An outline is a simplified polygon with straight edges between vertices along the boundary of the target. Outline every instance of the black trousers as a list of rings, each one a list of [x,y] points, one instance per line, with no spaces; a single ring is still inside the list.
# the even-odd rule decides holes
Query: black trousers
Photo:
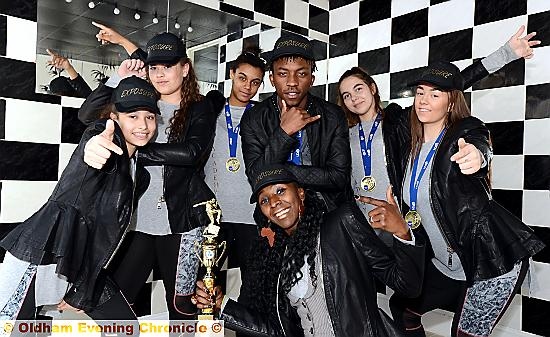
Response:
[[[110,267],[115,282],[119,287],[124,295],[133,306],[154,267],[158,266],[161,278],[163,282],[166,294],[165,298],[168,309],[170,319],[177,320],[193,319],[193,316],[182,314],[182,311],[186,312],[189,309],[182,310],[177,308],[182,305],[190,305],[190,301],[186,304],[180,304],[176,305],[175,288],[175,283],[179,250],[181,238],[180,234],[158,235],[153,235],[135,231],[130,231],[126,236]],[[142,296],[152,296],[148,292]]]

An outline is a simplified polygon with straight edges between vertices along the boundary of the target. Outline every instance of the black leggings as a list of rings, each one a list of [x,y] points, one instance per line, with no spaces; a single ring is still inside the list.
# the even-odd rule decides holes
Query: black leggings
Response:
[[[120,288],[130,303],[134,303],[140,291],[146,282],[155,264],[159,267],[160,275],[163,282],[166,294],[166,302],[168,309],[170,319],[192,319],[190,315],[182,314],[181,306],[187,306],[183,311],[187,313],[190,301],[176,305],[175,290],[175,283],[181,235],[177,234],[163,235],[152,235],[136,231],[132,231],[127,234],[121,247],[112,265],[112,271],[114,280]]]
[[[462,336],[458,331],[458,325],[461,317],[462,309],[465,300],[467,288],[465,281],[459,281],[448,278],[437,269],[431,261],[427,261],[422,291],[419,297],[411,299],[402,297],[397,294],[392,295],[390,299],[390,308],[395,322],[407,337],[426,337],[425,333],[421,320],[422,315],[435,309],[443,309],[454,313],[451,330],[451,337]],[[521,265],[521,269],[513,291],[514,295],[520,289],[522,282],[526,275],[529,265],[528,261],[523,261]],[[513,294],[501,310],[501,313],[494,323],[493,327],[495,326],[513,299]]]

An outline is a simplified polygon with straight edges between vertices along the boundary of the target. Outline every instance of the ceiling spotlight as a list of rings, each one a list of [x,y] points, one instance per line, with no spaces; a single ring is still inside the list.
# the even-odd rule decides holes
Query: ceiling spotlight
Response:
[[[176,20],[174,25],[175,29],[180,29],[181,25],[176,21],[178,20]]]
[[[159,21],[157,16],[157,12],[155,12],[155,14],[152,20],[153,24],[158,24]]]
[[[115,4],[115,8],[114,6],[113,12],[115,15],[119,15],[120,13],[120,9],[118,8],[116,2]]]
[[[188,32],[191,33],[192,33],[194,29],[193,28],[190,24],[187,29]]]
[[[136,11],[134,15],[135,20],[140,20],[141,16],[137,10]]]
[[[68,3],[71,3],[73,1],[71,0],[64,0]]]
[[[95,3],[94,1],[90,1],[88,4],[88,7],[91,9],[95,8]]]

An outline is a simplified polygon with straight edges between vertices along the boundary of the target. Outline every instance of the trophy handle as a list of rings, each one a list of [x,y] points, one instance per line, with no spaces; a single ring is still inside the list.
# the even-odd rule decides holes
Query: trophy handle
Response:
[[[195,241],[194,244],[194,252],[197,256],[200,261],[203,265],[205,264],[202,258],[201,257],[202,254],[201,245],[198,241]]]
[[[224,241],[220,243],[217,248],[224,247],[219,255],[218,259],[217,259],[215,264],[218,265],[219,262],[222,258],[223,257],[226,250],[227,244],[226,246],[226,241]]]

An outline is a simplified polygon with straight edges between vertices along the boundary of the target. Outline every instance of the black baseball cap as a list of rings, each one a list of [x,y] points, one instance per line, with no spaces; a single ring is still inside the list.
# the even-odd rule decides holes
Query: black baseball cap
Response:
[[[138,110],[146,110],[160,115],[160,111],[157,105],[158,96],[153,86],[146,81],[135,76],[131,76],[121,80],[119,84],[115,89],[112,95],[112,101],[119,112],[123,113],[132,112]]]
[[[296,178],[284,165],[278,164],[268,164],[261,169],[259,174],[255,177],[253,188],[253,192],[250,199],[250,204],[255,204],[258,200],[258,195],[264,187],[278,183],[284,183],[297,182]]]
[[[455,65],[449,62],[438,61],[429,65],[422,70],[418,78],[408,84],[410,86],[415,86],[421,83],[427,83],[433,85],[438,88],[445,91],[454,90],[463,90],[464,84],[464,80],[460,72],[460,69]]]
[[[276,60],[282,57],[287,56],[299,56],[305,59],[315,61],[312,43],[306,38],[300,35],[292,34],[286,34],[278,38],[271,53],[270,59],[270,63],[272,63]]]
[[[165,32],[155,36],[149,40],[146,47],[147,55],[145,62],[146,65],[155,64],[169,64],[171,65],[176,63],[181,59],[187,57],[185,45],[179,37],[172,33]]]

